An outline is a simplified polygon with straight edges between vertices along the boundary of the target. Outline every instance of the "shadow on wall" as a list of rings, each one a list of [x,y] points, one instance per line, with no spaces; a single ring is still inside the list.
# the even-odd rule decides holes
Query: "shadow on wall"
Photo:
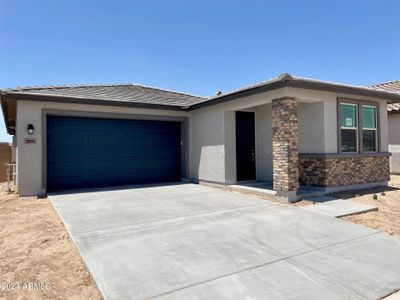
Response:
[[[198,167],[198,173],[197,175],[199,179],[206,178],[208,181],[223,182],[225,181],[225,145],[215,145],[213,146],[205,146],[201,147],[201,150],[199,158]]]
[[[191,143],[190,162],[191,167],[190,172],[190,176],[193,178],[219,182],[225,182],[225,176],[224,162],[225,158],[225,115],[224,111],[216,111],[208,109],[197,113],[191,120],[191,134],[190,139]]]

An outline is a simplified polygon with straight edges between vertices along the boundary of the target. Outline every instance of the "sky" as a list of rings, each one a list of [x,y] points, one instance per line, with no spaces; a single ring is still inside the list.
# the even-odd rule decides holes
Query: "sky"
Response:
[[[118,83],[136,83],[206,96],[214,95],[216,91],[224,92],[256,82],[275,77],[286,72],[297,76],[360,85],[368,85],[400,78],[400,0],[284,0],[253,1],[217,0],[148,0],[144,1],[102,0],[70,0],[66,1],[48,0],[0,0],[0,89],[19,86]],[[6,134],[3,119],[0,123],[0,141],[10,141],[11,137]]]

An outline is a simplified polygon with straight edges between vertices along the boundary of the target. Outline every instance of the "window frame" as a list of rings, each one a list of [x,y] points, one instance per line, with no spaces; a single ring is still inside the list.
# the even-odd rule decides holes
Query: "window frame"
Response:
[[[380,152],[381,147],[380,134],[380,119],[379,102],[360,100],[339,97],[337,100],[337,137],[338,153],[343,154],[349,154],[376,153]],[[356,133],[357,139],[356,144],[357,152],[342,152],[341,135],[341,129],[342,131],[341,120],[341,104],[346,104],[355,105],[357,108],[356,119],[357,117],[357,129]],[[362,108],[363,106],[372,107],[376,108],[376,116],[375,143],[376,151],[363,151],[363,129]],[[365,129],[368,130],[373,130],[371,129]],[[345,127],[342,129],[347,129]],[[349,127],[348,129],[353,129]]]
[[[339,111],[340,116],[339,121],[340,119],[340,123],[338,125],[340,133],[340,151],[343,153],[358,153],[359,151],[359,123],[360,125],[359,118],[359,108],[357,104],[345,102],[340,102],[339,107],[340,113]],[[343,152],[342,149],[342,139],[341,141],[342,130],[351,130],[355,131],[355,138],[356,136],[355,143],[355,147],[356,151],[348,152]],[[341,106],[342,105],[348,105],[354,107],[355,107],[355,127],[342,126]]]
[[[363,153],[375,153],[379,152],[378,139],[378,106],[369,104],[362,103],[360,106],[361,110],[360,115],[362,119],[362,108],[365,107],[370,107],[375,108],[375,128],[370,128],[366,127],[365,130],[362,121],[364,120],[360,119],[360,122],[361,126],[359,126],[360,134],[360,151]],[[375,131],[375,151],[364,151],[363,138],[363,132],[364,130],[369,131]]]

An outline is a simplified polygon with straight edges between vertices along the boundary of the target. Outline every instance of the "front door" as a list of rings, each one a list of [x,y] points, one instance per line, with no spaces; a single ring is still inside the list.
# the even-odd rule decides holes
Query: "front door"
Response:
[[[256,173],[255,150],[255,114],[252,112],[236,112],[236,151],[237,173],[237,181],[252,180],[256,180]]]

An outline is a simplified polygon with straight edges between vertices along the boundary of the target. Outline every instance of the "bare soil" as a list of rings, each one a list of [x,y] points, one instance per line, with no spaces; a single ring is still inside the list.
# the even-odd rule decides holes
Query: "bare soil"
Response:
[[[101,299],[99,294],[90,277],[64,227],[48,199],[22,198],[15,194],[0,193],[0,299]]]
[[[389,187],[384,187],[359,191],[336,193],[335,196],[343,199],[347,199],[361,203],[375,205],[378,207],[378,211],[369,212],[367,213],[342,217],[341,219],[366,226],[374,229],[386,232],[392,235],[396,235],[400,236],[400,176],[396,175],[392,175]],[[374,195],[378,196],[376,200],[374,199]]]

